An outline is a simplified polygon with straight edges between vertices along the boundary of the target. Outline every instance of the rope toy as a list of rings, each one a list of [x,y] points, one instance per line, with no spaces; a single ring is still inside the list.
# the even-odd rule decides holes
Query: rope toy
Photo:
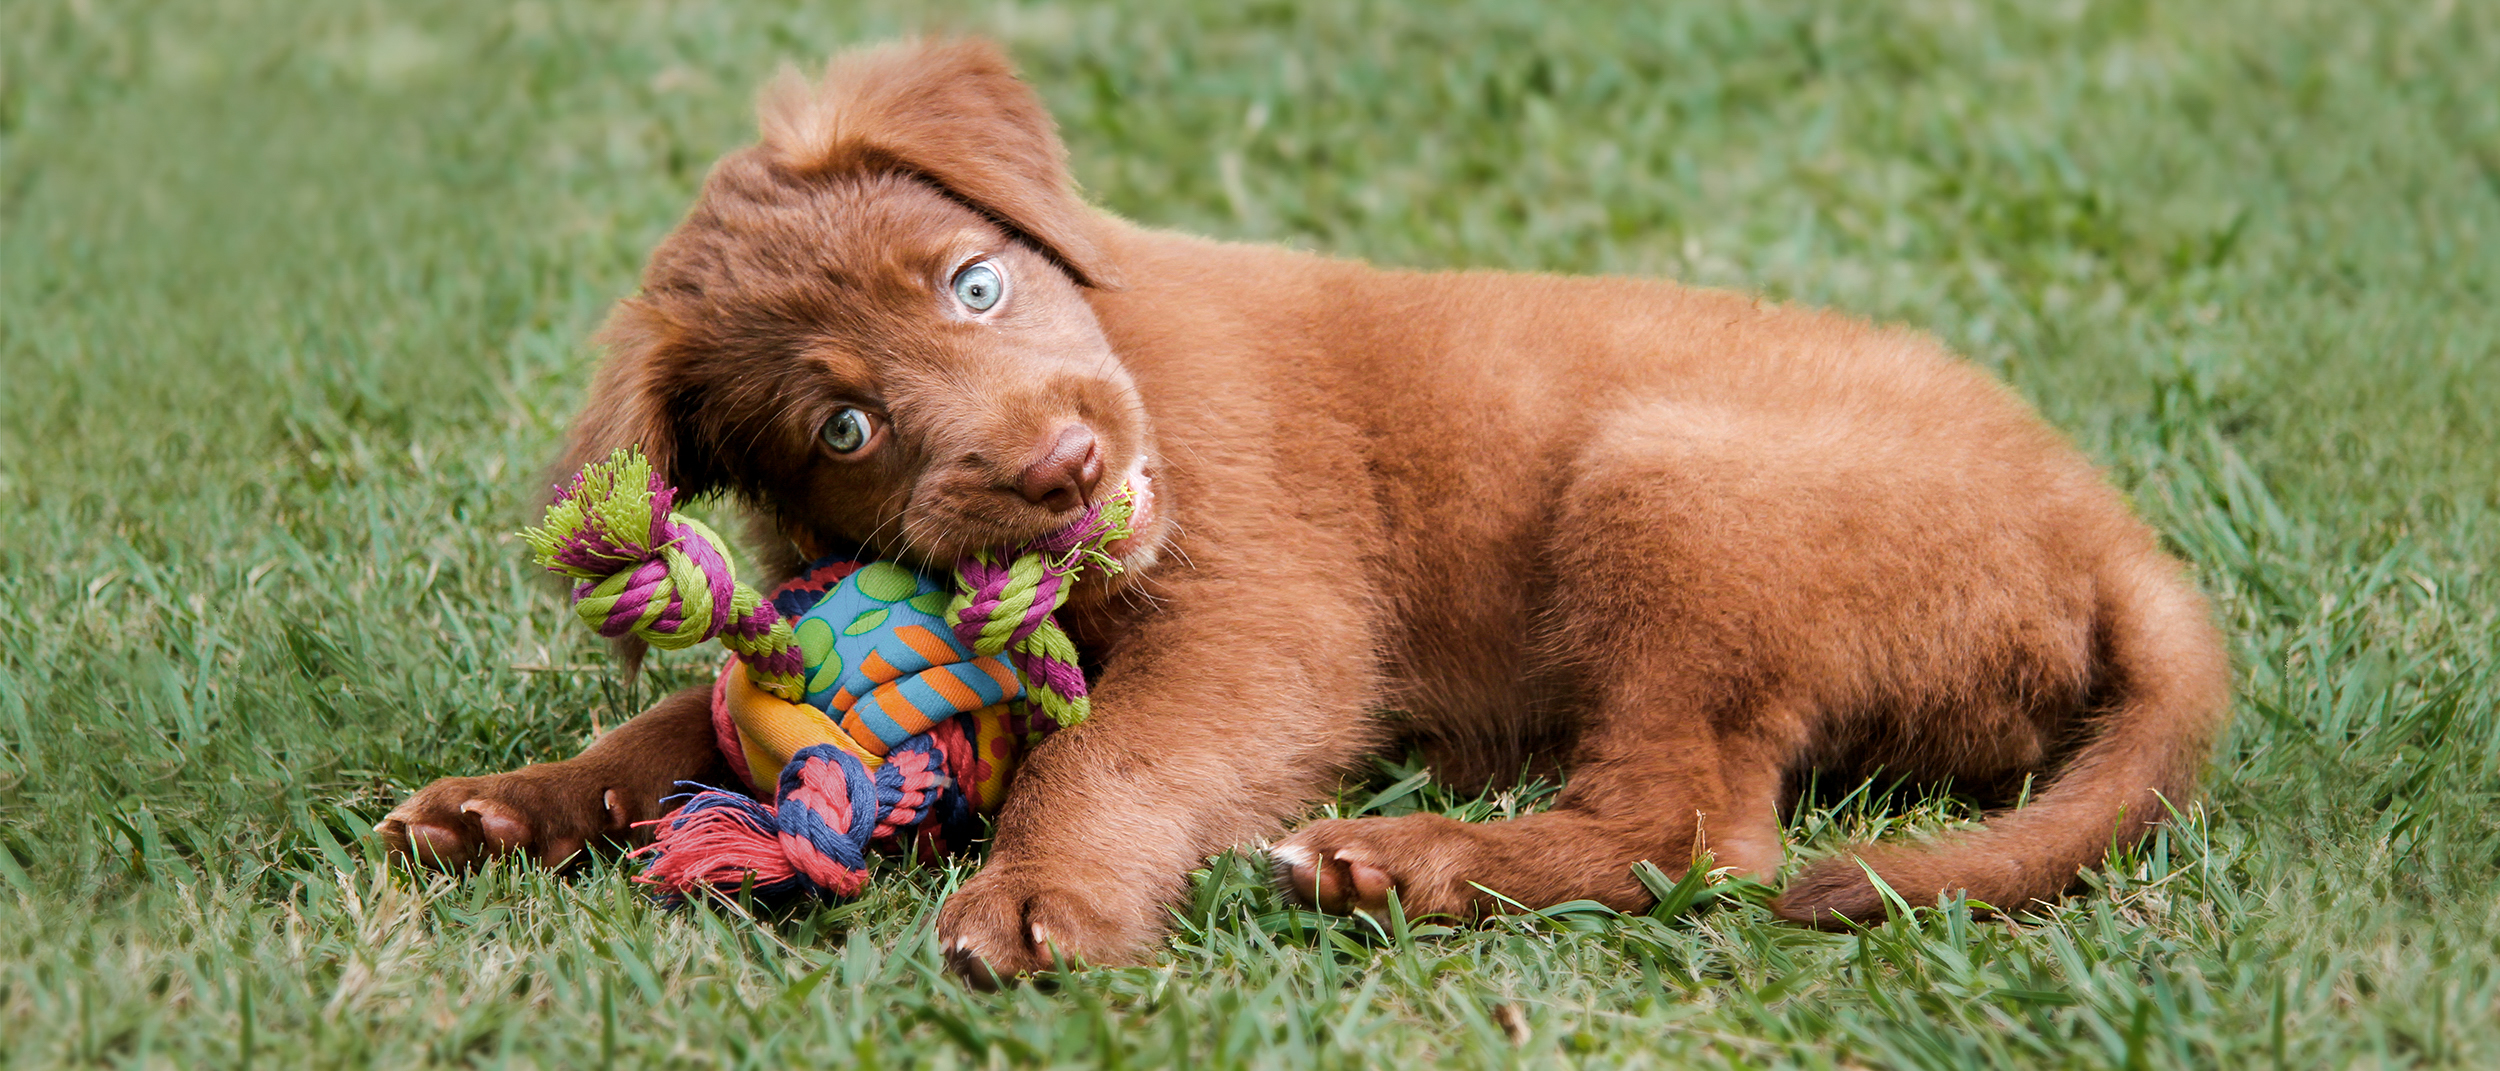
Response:
[[[945,581],[852,552],[819,559],[769,597],[738,581],[724,542],[710,527],[672,511],[677,495],[637,451],[619,450],[560,487],[542,525],[521,532],[541,566],[575,580],[574,610],[603,637],[636,637],[662,649],[683,649],[718,637],[732,654],[712,689],[718,745],[748,792],[703,786],[660,820],[644,880],[673,897],[749,886],[760,895],[854,896],[864,887],[870,847],[911,845],[930,858],[977,833],[977,815],[997,807],[1017,756],[1049,732],[1082,721],[1091,710],[1073,642],[1052,618],[1087,565],[1120,570],[1103,547],[1131,534],[1136,490],[1126,485],[1065,528],[1019,547],[979,551],[963,559]]]

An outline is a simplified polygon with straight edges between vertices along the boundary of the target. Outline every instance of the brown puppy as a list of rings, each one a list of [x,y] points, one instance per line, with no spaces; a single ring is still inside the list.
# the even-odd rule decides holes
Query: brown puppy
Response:
[[[840,535],[925,567],[1049,531],[1126,480],[1152,496],[1120,578],[1093,582],[1064,613],[1099,676],[1094,718],[1036,751],[999,819],[991,861],[942,908],[941,940],[976,981],[1038,969],[1058,954],[1110,963],[1148,955],[1188,871],[1213,851],[1278,833],[1368,755],[1403,739],[1423,744],[1443,777],[1479,783],[1550,756],[1569,778],[1550,812],[1478,826],[1425,815],[1310,823],[1271,848],[1294,892],[1330,910],[1381,906],[1393,888],[1411,913],[1491,910],[1478,884],[1535,907],[1581,897],[1638,909],[1637,860],[1680,870],[1702,854],[1766,878],[1782,865],[1781,812],[1807,773],[1906,773],[2009,794],[2041,775],[2027,805],[1919,847],[1872,847],[1805,867],[1779,909],[1808,923],[1883,914],[1861,860],[1914,903],[1955,889],[2004,908],[2058,896],[2114,843],[2132,843],[2187,795],[2228,708],[2226,660],[2204,603],[2092,467],[2006,390],[1917,334],[1661,282],[1408,272],[1144,230],[1077,201],[1048,116],[989,45],[895,47],[838,59],[820,86],[787,79],[764,99],[762,143],[724,158],[607,332],[611,351],[559,470],[637,443],[683,488],[734,493],[784,544]],[[699,689],[666,700],[571,761],[428,786],[384,823],[393,845],[454,865],[505,849],[553,862],[656,813],[675,780],[723,780]]]

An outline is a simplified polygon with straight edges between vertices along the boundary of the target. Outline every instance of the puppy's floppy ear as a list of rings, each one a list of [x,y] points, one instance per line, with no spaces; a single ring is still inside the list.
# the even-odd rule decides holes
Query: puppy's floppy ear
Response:
[[[919,175],[1018,234],[1066,269],[1081,285],[1103,288],[1119,286],[1114,269],[1094,236],[1095,215],[1076,197],[1053,121],[1032,89],[1016,78],[1004,53],[984,40],[962,40],[939,43],[912,42],[838,56],[816,86],[787,70],[764,92],[759,108],[764,150],[775,166],[797,177],[889,169]]]
[[[595,339],[608,353],[593,379],[588,400],[568,432],[564,452],[542,477],[541,497],[551,499],[556,488],[568,484],[584,465],[607,458],[616,448],[637,447],[661,476],[690,498],[712,488],[690,484],[675,408],[667,383],[676,333],[666,314],[645,298],[635,297],[619,302]],[[637,678],[649,645],[639,637],[627,636],[610,641],[627,681]]]
[[[587,402],[568,433],[565,450],[547,474],[550,495],[554,486],[569,482],[583,465],[604,459],[620,447],[638,448],[662,477],[680,490],[681,501],[719,489],[719,477],[698,463],[681,442],[684,430],[678,415],[683,404],[671,382],[677,332],[665,313],[648,299],[636,297],[619,302],[596,338],[608,354],[594,377]]]

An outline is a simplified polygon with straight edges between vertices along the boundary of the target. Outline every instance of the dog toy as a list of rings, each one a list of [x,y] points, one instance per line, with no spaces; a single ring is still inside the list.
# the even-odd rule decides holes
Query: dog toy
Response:
[[[1018,547],[974,552],[943,581],[893,563],[839,553],[817,560],[769,597],[738,581],[723,541],[712,528],[672,511],[677,495],[637,451],[619,450],[560,487],[542,525],[520,533],[542,567],[574,579],[575,612],[605,637],[635,637],[663,649],[683,649],[717,637],[732,654],[713,687],[713,720],[722,753],[749,791],[702,786],[658,825],[645,880],[672,896],[747,886],[760,895],[854,896],[863,888],[871,846],[910,846],[931,857],[977,832],[976,814],[996,808],[1017,755],[1054,729],[1083,721],[1090,709],[1073,642],[1052,618],[1087,565],[1119,570],[1103,547],[1132,533],[1133,491],[1126,486],[1061,530]]]

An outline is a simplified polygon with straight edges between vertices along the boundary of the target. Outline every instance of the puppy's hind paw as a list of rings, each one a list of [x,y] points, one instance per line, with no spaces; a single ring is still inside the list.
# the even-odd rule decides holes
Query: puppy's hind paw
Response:
[[[1394,882],[1386,871],[1372,865],[1352,849],[1318,849],[1290,842],[1269,847],[1267,851],[1271,865],[1271,880],[1296,902],[1323,912],[1385,914]]]

